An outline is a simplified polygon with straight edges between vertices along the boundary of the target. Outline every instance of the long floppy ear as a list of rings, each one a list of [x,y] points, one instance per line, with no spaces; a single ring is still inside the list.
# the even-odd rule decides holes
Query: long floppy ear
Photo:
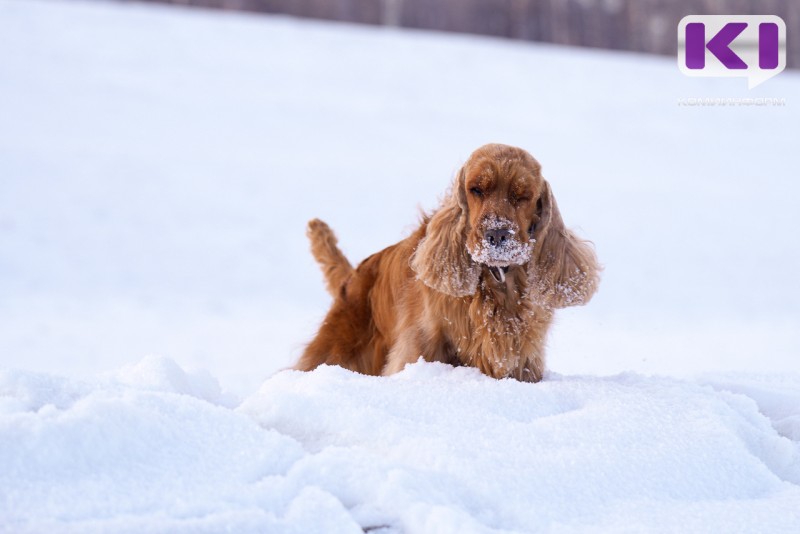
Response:
[[[529,273],[531,296],[539,304],[549,308],[560,308],[586,304],[594,294],[599,283],[600,268],[592,244],[579,238],[565,226],[549,184],[545,181],[543,191],[537,204],[540,217],[533,234],[535,241],[532,263]]]
[[[456,297],[462,297],[474,294],[477,288],[480,271],[478,266],[469,256],[466,246],[467,225],[468,225],[466,194],[464,190],[464,172],[462,168],[455,180],[450,193],[428,222],[425,236],[419,243],[410,260],[410,265],[419,279],[427,286],[437,291]]]

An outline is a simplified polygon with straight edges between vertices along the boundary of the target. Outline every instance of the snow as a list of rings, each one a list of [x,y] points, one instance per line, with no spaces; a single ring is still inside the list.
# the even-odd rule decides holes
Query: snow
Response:
[[[627,374],[609,377],[551,375],[538,384],[488,378],[476,370],[421,362],[390,378],[362,376],[337,367],[323,367],[309,374],[287,371],[269,379],[234,411],[206,399],[207,378],[189,375],[169,361],[151,358],[111,376],[83,384],[35,372],[5,371],[0,377],[3,399],[0,422],[0,485],[5,493],[0,512],[6,531],[22,532],[55,529],[65,532],[218,532],[355,532],[382,526],[384,532],[520,532],[550,530],[755,531],[790,532],[800,524],[800,444],[779,434],[749,396],[686,381]]]
[[[678,72],[672,59],[446,35],[124,3],[0,0],[0,532],[491,532],[683,531],[797,532],[800,528],[800,250],[794,229],[800,226],[794,165],[800,75],[788,70],[749,92],[740,81],[688,78]],[[421,208],[432,209],[471,150],[489,141],[522,146],[541,161],[567,225],[593,241],[604,270],[599,292],[587,306],[559,311],[548,349],[548,372],[539,384],[492,380],[473,370],[420,362],[389,378],[365,377],[331,366],[307,374],[287,371],[330,304],[303,233],[309,218],[328,220],[354,263],[409,233]],[[787,98],[787,106],[680,106],[688,98]]]
[[[503,228],[510,233],[508,241],[495,245],[489,243],[486,238],[477,243],[475,250],[469,250],[469,254],[475,262],[492,266],[500,266],[504,267],[512,264],[519,265],[526,263],[530,258],[535,240],[531,239],[524,243],[515,236],[519,231],[517,224],[511,220],[493,215],[482,222],[483,226],[486,230]]]

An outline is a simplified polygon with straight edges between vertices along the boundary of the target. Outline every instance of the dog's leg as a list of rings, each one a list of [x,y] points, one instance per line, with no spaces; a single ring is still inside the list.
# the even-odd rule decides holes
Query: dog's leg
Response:
[[[353,270],[342,283],[331,307],[314,339],[308,345],[294,369],[305,371],[311,370],[322,364],[336,365],[364,374],[379,375],[385,363],[386,344],[380,331],[374,324],[370,297],[376,279],[376,264],[380,262],[380,252],[364,261],[357,270]]]
[[[384,376],[393,374],[402,371],[407,364],[417,362],[420,357],[429,362],[440,362],[458,366],[459,361],[451,344],[447,342],[443,334],[437,331],[425,332],[414,326],[410,326],[404,329],[391,349],[386,359],[386,364],[382,372]]]
[[[538,382],[542,380],[545,366],[544,363],[544,359],[542,354],[535,354],[523,359],[519,366],[511,376],[520,381],[527,382]]]
[[[370,347],[369,339],[365,337],[365,332],[369,332],[369,316],[338,298],[327,315],[314,339],[308,344],[299,360],[293,368],[302,371],[310,371],[323,364],[338,365],[356,372],[367,374],[376,374],[380,373],[380,367],[372,368],[368,365],[370,360],[362,356]]]
[[[419,338],[421,334],[414,328],[409,328],[403,330],[389,352],[386,362],[381,375],[387,376],[402,371],[407,364],[416,362],[421,357],[427,360],[423,352],[422,345]]]
[[[320,266],[325,277],[326,287],[329,293],[336,299],[342,285],[352,273],[354,269],[348,260],[337,246],[337,237],[326,223],[318,219],[313,219],[308,223],[307,235],[311,243],[311,250],[312,254]]]

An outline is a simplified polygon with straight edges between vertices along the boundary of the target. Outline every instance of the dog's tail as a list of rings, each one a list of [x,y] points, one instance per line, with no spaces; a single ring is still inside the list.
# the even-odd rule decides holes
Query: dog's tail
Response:
[[[312,254],[320,266],[325,277],[326,287],[328,291],[333,297],[337,296],[342,285],[354,270],[351,264],[337,246],[337,238],[329,226],[324,222],[318,219],[314,219],[308,222],[307,235],[311,243],[311,250]]]

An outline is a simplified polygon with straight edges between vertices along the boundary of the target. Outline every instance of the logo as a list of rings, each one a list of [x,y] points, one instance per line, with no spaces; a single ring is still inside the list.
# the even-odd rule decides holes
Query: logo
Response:
[[[747,77],[750,90],[775,76],[784,70],[786,65],[786,25],[780,17],[771,15],[744,15],[740,16],[726,15],[691,15],[683,18],[678,25],[678,67],[686,76],[709,77]]]

